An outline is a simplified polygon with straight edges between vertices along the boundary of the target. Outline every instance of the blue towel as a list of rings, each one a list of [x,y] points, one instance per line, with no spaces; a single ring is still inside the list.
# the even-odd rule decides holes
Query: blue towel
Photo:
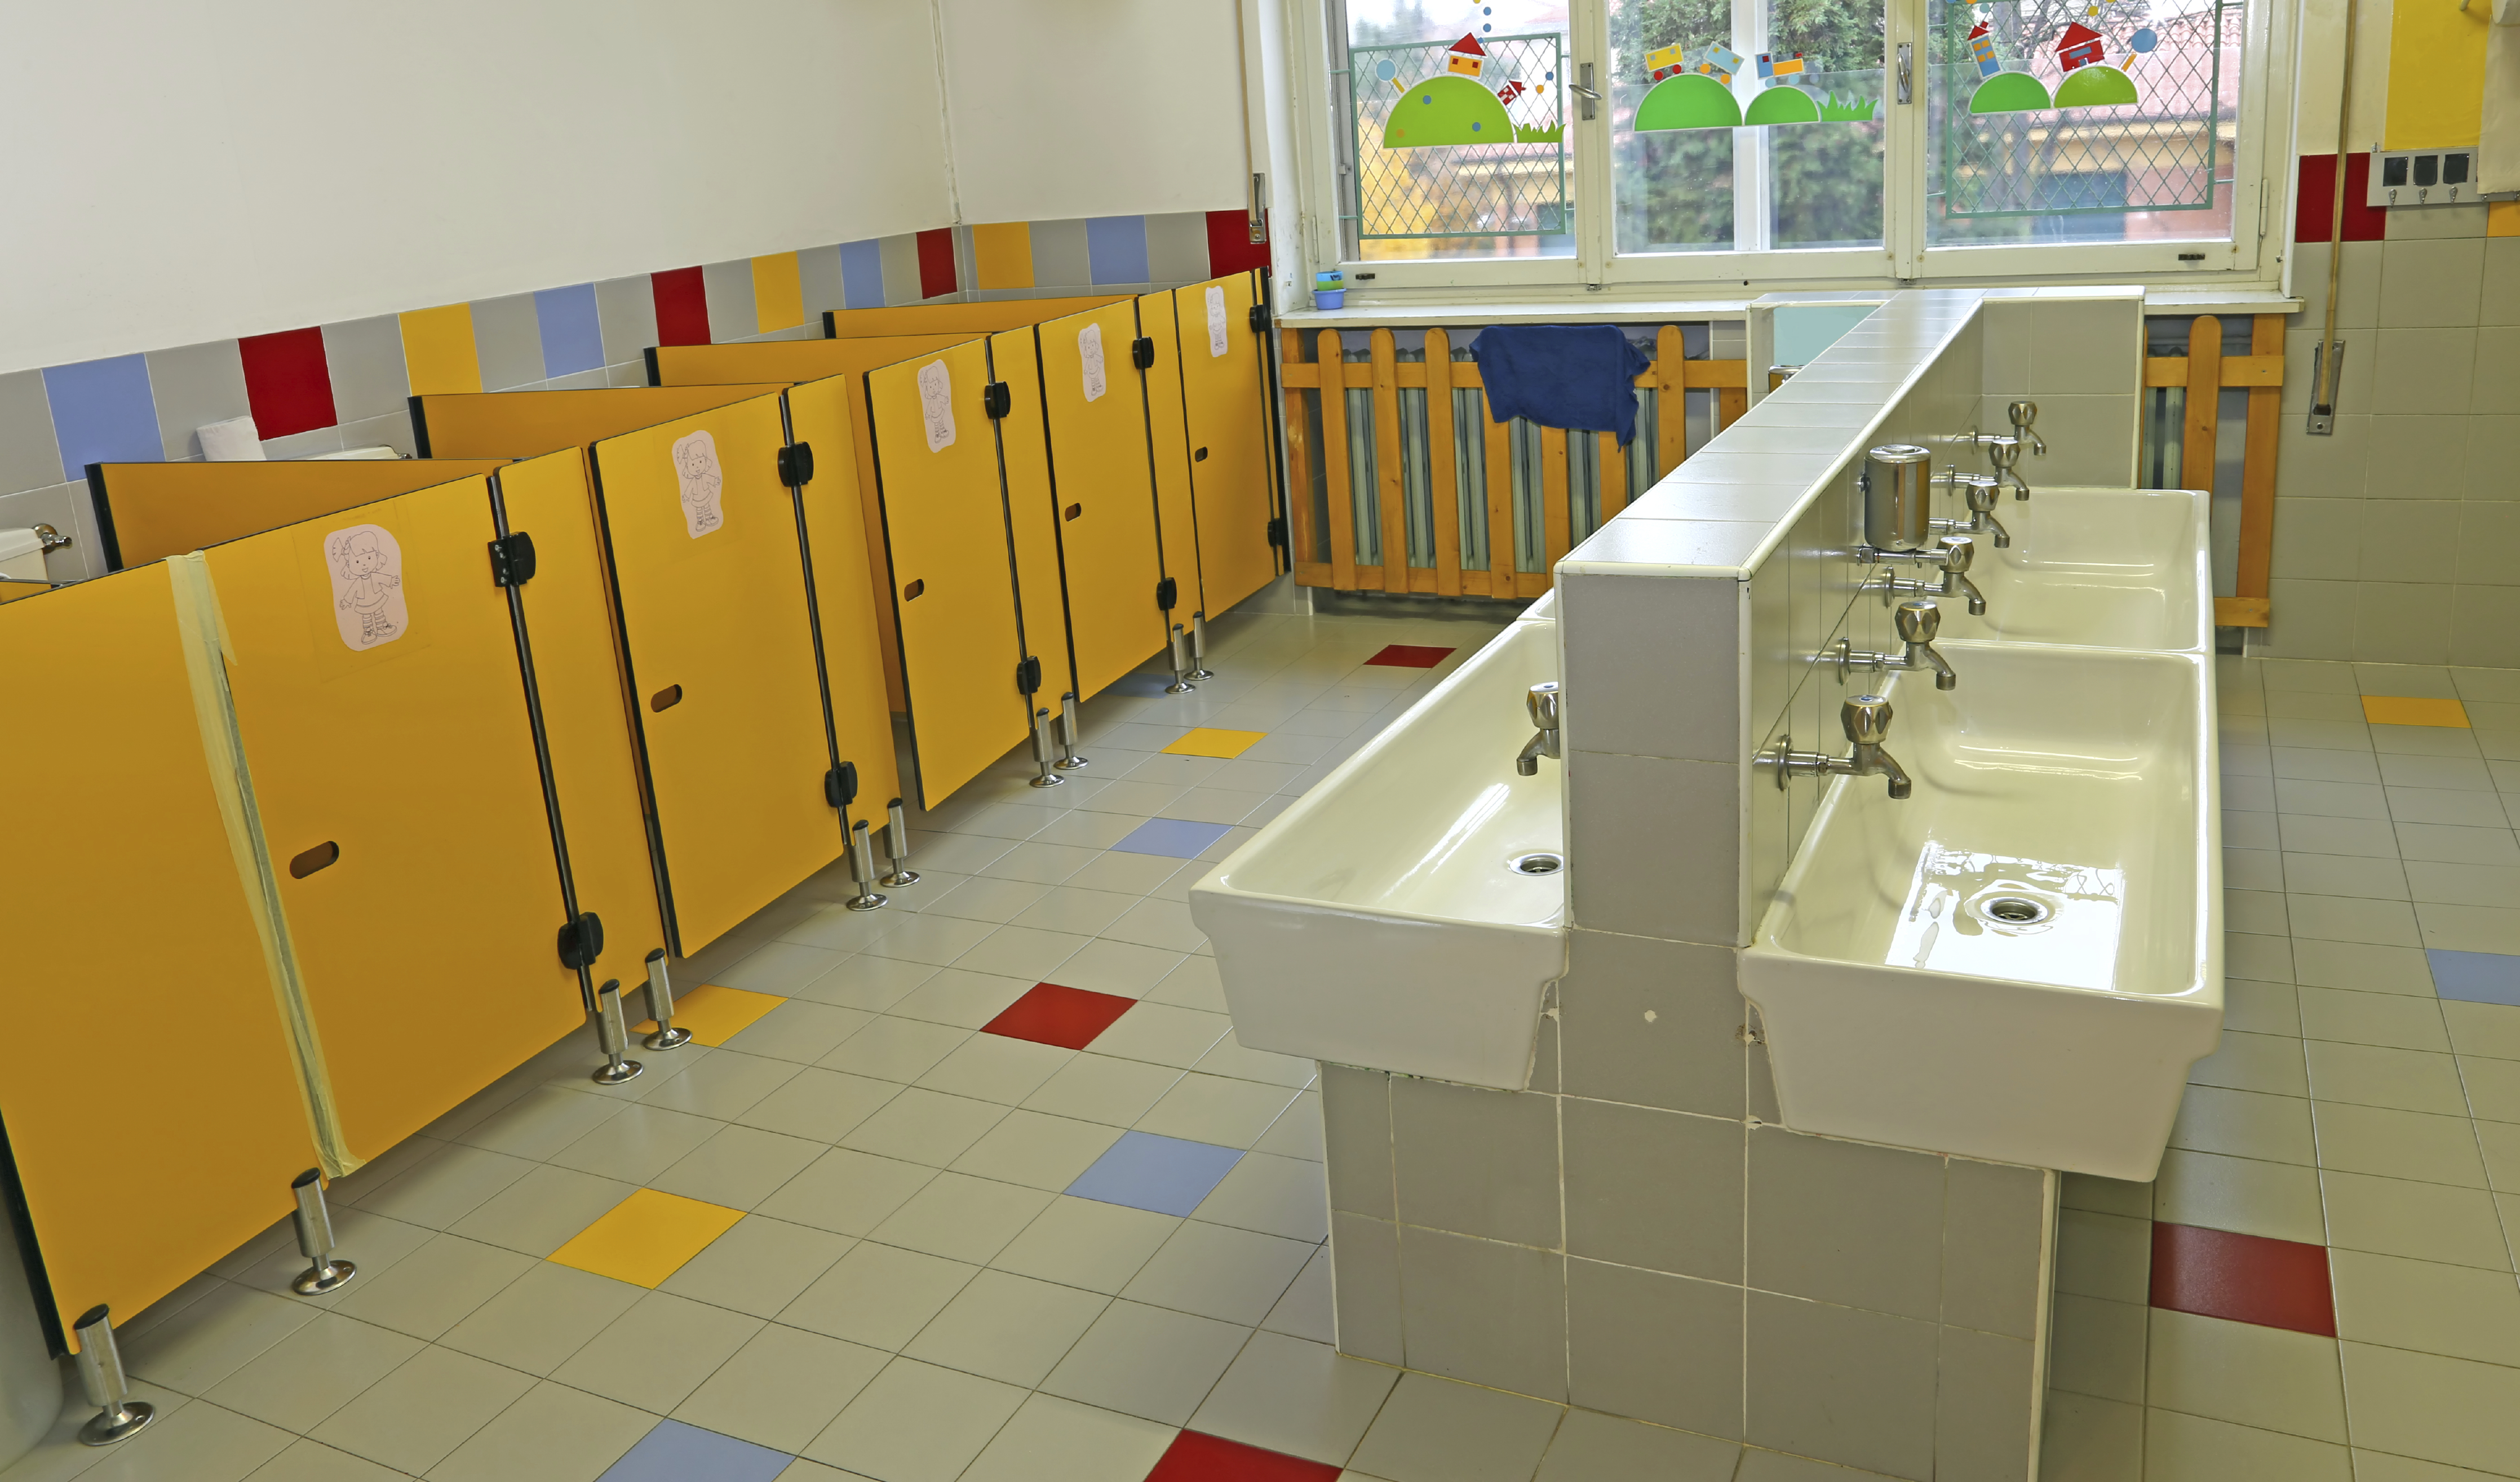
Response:
[[[1482,329],[1471,345],[1472,357],[1481,370],[1490,416],[1499,423],[1522,416],[1542,426],[1566,429],[1614,432],[1622,446],[1633,440],[1637,411],[1633,381],[1652,364],[1615,326],[1501,326]]]

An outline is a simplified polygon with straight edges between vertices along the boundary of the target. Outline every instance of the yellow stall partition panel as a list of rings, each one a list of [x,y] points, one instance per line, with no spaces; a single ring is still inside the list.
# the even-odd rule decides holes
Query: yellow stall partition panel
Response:
[[[1274,508],[1273,439],[1269,420],[1265,334],[1249,328],[1259,290],[1257,274],[1245,273],[1172,291],[1178,309],[1181,380],[1205,611],[1218,614],[1262,588],[1278,574],[1278,555],[1268,536]]]
[[[644,955],[665,944],[658,891],[651,863],[636,752],[591,485],[582,449],[571,448],[512,464],[495,475],[510,529],[527,534],[535,549],[536,573],[519,588],[579,910],[595,912],[605,925],[606,947],[594,970],[597,981],[615,976],[632,990],[645,978]],[[553,952],[536,961],[552,974],[553,992],[575,993],[575,978]]]
[[[344,1138],[355,1157],[374,1158],[582,1021],[579,995],[553,968],[562,907],[508,606],[487,562],[493,530],[486,479],[475,476],[210,548],[206,567],[233,650],[227,679],[284,910]]]
[[[1186,621],[1191,612],[1204,610],[1192,497],[1191,461],[1183,405],[1182,354],[1170,292],[1143,296],[1136,301],[1141,331],[1151,350],[1145,378],[1152,474],[1156,491],[1160,544],[1164,573],[1176,583],[1176,617]]]
[[[518,458],[588,443],[777,390],[776,384],[719,385],[702,386],[598,388],[560,391],[438,393],[409,398],[416,440],[424,458]]]
[[[931,810],[1029,735],[1029,711],[1015,678],[1025,651],[1013,576],[1009,563],[1007,515],[996,445],[982,398],[990,373],[984,342],[977,340],[869,373],[866,382],[901,656],[921,805]]]
[[[71,806],[52,817],[30,810],[0,856],[0,893],[14,924],[0,997],[11,1031],[0,1054],[0,1107],[51,1291],[35,1301],[63,1328],[99,1302],[126,1320],[256,1235],[292,1208],[291,1180],[319,1162],[277,1001],[205,756],[165,566],[157,566],[53,591],[0,608],[0,685],[20,700],[0,734],[0,772]]]
[[[829,698],[838,756],[857,768],[862,802],[853,816],[871,818],[881,829],[883,806],[902,793],[884,678],[877,599],[861,516],[863,506],[849,407],[854,399],[853,377],[837,376],[796,384],[786,393],[792,438],[813,450],[813,475],[796,494],[803,507],[816,588]]]
[[[1037,327],[1050,448],[1059,507],[1058,530],[1080,700],[1089,699],[1166,646],[1167,627],[1157,592],[1163,576],[1142,375],[1132,361],[1136,328],[1133,303],[1126,301],[1044,324]]]
[[[1020,606],[1021,627],[1028,650],[1044,667],[1038,703],[1058,711],[1060,696],[1076,690],[1073,652],[1067,629],[1064,584],[1059,564],[1057,493],[1052,480],[1035,332],[1029,327],[993,336],[988,342],[991,373],[1009,387],[1009,414],[997,421]]]
[[[125,568],[496,469],[504,457],[470,460],[423,461],[418,460],[107,464],[91,465],[86,476],[109,569]]]
[[[687,958],[840,855],[845,845],[824,790],[829,766],[792,501],[779,478],[778,452],[785,444],[779,394],[757,395],[595,443],[592,454],[633,703],[649,781],[651,827],[673,953]]]
[[[954,334],[966,338],[1019,328],[1115,302],[1126,302],[1125,296],[1105,293],[1047,298],[1020,298],[963,303],[924,304],[852,310],[826,310],[823,320],[827,338],[838,339],[930,334]]]

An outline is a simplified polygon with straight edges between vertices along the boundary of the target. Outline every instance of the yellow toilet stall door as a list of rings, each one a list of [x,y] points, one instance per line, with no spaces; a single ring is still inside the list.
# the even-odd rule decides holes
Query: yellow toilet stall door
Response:
[[[592,455],[618,606],[622,647],[649,780],[652,837],[673,952],[688,957],[841,854],[844,844],[823,788],[828,759],[792,502],[778,476],[777,452],[785,443],[778,395],[773,392],[594,443]]]
[[[1030,716],[1014,677],[1024,653],[1013,577],[1008,562],[1008,525],[996,439],[982,400],[989,370],[983,342],[975,341],[868,373],[867,386],[900,649],[922,806],[930,810],[1027,737]]]
[[[1277,555],[1268,538],[1274,485],[1263,337],[1249,329],[1250,312],[1257,301],[1257,275],[1246,273],[1172,291],[1178,313],[1182,383],[1205,610],[1213,616],[1251,595],[1277,576]]]
[[[1038,325],[1044,395],[1059,512],[1058,529],[1080,699],[1090,698],[1166,646],[1167,632],[1156,590],[1163,574],[1149,464],[1145,394],[1131,352],[1137,335],[1133,303],[1125,303]]]
[[[1035,334],[1029,327],[990,337],[989,361],[992,374],[1009,387],[1009,413],[997,423],[1024,643],[1043,668],[1039,704],[1058,712],[1061,696],[1076,689],[1058,547],[1058,506],[1051,472]]]
[[[507,601],[491,578],[485,548],[494,535],[486,480],[475,476],[210,548],[205,558],[234,651],[228,667],[237,724],[345,1141],[359,1158],[374,1157],[541,1050],[583,1018],[575,985],[553,970],[562,904]]]
[[[12,1031],[0,1044],[0,1109],[62,1325],[99,1302],[134,1315],[258,1233],[291,1207],[290,1181],[318,1161],[269,974],[204,753],[165,566],[154,564],[0,607],[0,685],[22,700],[0,731],[0,773],[76,805],[67,810],[28,806],[0,854],[0,895],[14,923],[0,1010]]]
[[[880,829],[884,804],[901,793],[877,613],[879,596],[873,581],[849,409],[855,377],[833,376],[792,386],[786,392],[792,437],[813,450],[813,475],[799,491],[813,562],[832,717],[839,757],[857,768],[862,805],[852,817],[868,817]]]

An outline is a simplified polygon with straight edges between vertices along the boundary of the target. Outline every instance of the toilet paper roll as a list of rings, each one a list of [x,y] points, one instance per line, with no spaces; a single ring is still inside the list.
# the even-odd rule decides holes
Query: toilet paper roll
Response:
[[[214,462],[233,461],[264,461],[265,455],[253,419],[248,415],[200,427],[197,432],[205,460]]]

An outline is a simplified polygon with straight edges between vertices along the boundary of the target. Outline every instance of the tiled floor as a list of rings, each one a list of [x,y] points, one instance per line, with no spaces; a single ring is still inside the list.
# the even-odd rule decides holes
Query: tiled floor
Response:
[[[2198,1065],[2157,1182],[2150,1186],[2066,1180],[2044,1478],[2055,1482],[2431,1482],[2520,1474],[2520,672],[2223,659],[2221,673],[2228,1015],[2222,1050]]]

